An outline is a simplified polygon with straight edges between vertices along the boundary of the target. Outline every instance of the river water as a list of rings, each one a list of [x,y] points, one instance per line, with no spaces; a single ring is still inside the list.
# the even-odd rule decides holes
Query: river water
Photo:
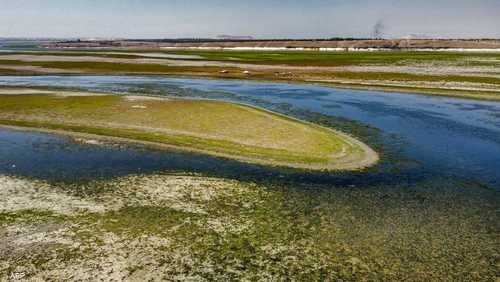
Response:
[[[437,176],[476,182],[498,189],[500,185],[500,103],[443,97],[330,88],[321,86],[232,80],[195,79],[147,76],[0,76],[0,85],[67,87],[96,91],[123,93],[129,92],[180,97],[191,97],[232,101],[251,104],[339,128],[358,137],[381,152],[384,160],[377,166],[364,173],[342,174],[280,171],[226,160],[177,152],[162,155],[141,149],[122,150],[107,148],[106,154],[96,153],[103,149],[85,145],[69,145],[65,138],[36,133],[17,132],[9,130],[0,131],[2,164],[0,170],[13,172],[11,163],[25,163],[24,174],[36,174],[35,164],[40,169],[39,162],[48,161],[54,164],[53,169],[65,169],[79,172],[103,171],[125,173],[141,170],[153,170],[162,169],[220,174],[224,176],[275,177],[296,177],[323,182],[342,181],[350,183],[388,181],[415,181],[426,177]],[[26,153],[36,140],[40,143],[59,148],[64,147],[72,153],[48,154],[40,150],[31,155]],[[59,163],[57,158],[65,160]]]

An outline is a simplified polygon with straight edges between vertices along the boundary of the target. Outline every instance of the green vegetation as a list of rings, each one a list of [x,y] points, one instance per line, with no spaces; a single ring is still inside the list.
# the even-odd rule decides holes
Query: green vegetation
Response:
[[[123,97],[112,95],[86,96],[30,95],[0,95],[0,124],[18,126],[41,128],[124,138],[157,143],[251,162],[317,169],[348,169],[364,167],[373,164],[377,159],[375,153],[359,142],[347,136],[316,125],[307,123],[252,107],[221,102],[178,99],[164,99],[141,97]],[[13,93],[20,90],[14,88]]]
[[[145,234],[168,234],[169,229],[181,224],[188,218],[193,219],[201,216],[196,215],[198,214],[181,211],[166,207],[152,206],[127,206],[121,208],[118,210],[102,214],[94,214],[87,219],[89,220],[97,222],[100,228],[105,231],[116,233],[125,233],[129,235],[138,236]],[[129,228],[134,225],[133,229]]]
[[[408,65],[416,62],[423,63],[427,62],[442,63],[453,63],[461,65],[482,66],[500,66],[500,53],[484,53],[476,52],[472,53],[462,52],[427,52],[405,51],[351,52],[286,51],[226,51],[182,50],[168,51],[156,50],[152,51],[138,50],[125,51],[121,50],[115,52],[152,53],[160,53],[180,55],[190,55],[199,56],[202,58],[184,59],[183,60],[221,61],[230,62],[238,61],[250,64],[273,65],[308,66],[352,66],[375,65]],[[62,52],[58,55],[63,55],[66,53]]]
[[[93,56],[115,58],[142,58],[138,55],[125,54],[121,55],[117,53],[135,53],[139,54],[158,53],[178,55],[192,55],[201,57],[199,58],[183,58],[178,60],[209,61],[221,61],[230,62],[241,61],[245,63],[256,64],[279,64],[297,66],[349,66],[372,65],[406,65],[413,62],[452,62],[464,65],[484,66],[489,66],[493,65],[498,66],[500,62],[494,60],[500,60],[500,53],[462,52],[433,52],[399,51],[355,52],[283,51],[231,51],[201,50],[94,50],[90,52],[78,51],[44,51],[24,53],[31,55],[74,56]],[[5,55],[24,54],[17,52],[9,52]],[[176,58],[169,58],[169,60],[176,60]],[[115,54],[109,54],[110,51]]]
[[[37,48],[38,46],[38,44],[5,44],[7,45],[3,45],[2,47],[9,48],[15,48],[19,49],[26,48]]]
[[[33,224],[39,222],[45,222],[49,221],[54,222],[60,222],[64,220],[65,216],[54,213],[50,211],[40,210],[35,210],[31,209],[29,210],[24,210],[12,212],[0,212],[0,227],[3,226],[16,223]]]
[[[328,86],[342,88],[380,91],[404,93],[414,93],[435,96],[433,95],[442,96],[455,97],[480,100],[491,100],[496,101],[500,100],[500,95],[498,91],[490,90],[472,90],[452,89],[429,87],[408,86],[398,85],[370,84],[365,83],[343,82],[328,82],[318,81],[318,84],[328,87]]]
[[[8,69],[0,68],[0,75],[20,75],[37,74],[34,72],[30,72],[14,70]]]
[[[0,60],[0,65],[12,65],[35,66],[46,68],[55,68],[65,70],[78,70],[101,73],[112,73],[159,74],[199,72],[217,72],[227,68],[218,67],[184,66],[170,66],[154,64],[117,63],[107,62],[62,62],[58,61],[46,62],[29,62],[13,60]],[[230,70],[234,70],[234,68],[229,68]]]
[[[8,52],[2,52],[1,55],[21,55],[44,56],[61,56],[84,57],[93,57],[108,58],[131,59],[144,59],[144,56],[140,56],[140,51],[139,54],[132,54],[126,53],[120,54],[123,50],[119,51],[115,51],[111,52],[107,50],[94,50],[92,51],[38,51],[20,52],[16,51]],[[148,58],[161,59],[167,59],[164,57],[153,57],[148,56]]]
[[[3,60],[0,64],[11,65],[16,65],[35,66],[47,68],[54,68],[66,70],[80,70],[89,72],[106,73],[140,73],[144,74],[151,73],[155,74],[198,73],[214,74],[224,70],[231,72],[241,73],[242,69],[234,67],[229,68],[225,67],[211,66],[171,66],[152,64],[119,63],[107,62],[61,62],[57,61],[49,62],[33,62],[15,61]],[[464,82],[481,83],[500,84],[500,78],[491,77],[447,75],[420,75],[403,73],[381,72],[317,72],[313,71],[305,73],[310,75],[315,74],[320,76],[332,76],[333,78],[384,81],[388,80],[409,82],[414,81],[422,82],[429,81],[434,82],[438,81],[445,82]],[[257,75],[264,75],[271,73],[268,71],[262,70],[255,73]]]
[[[337,78],[344,79],[361,80],[384,81],[396,81],[413,82],[411,81],[424,82],[428,81],[431,82],[461,82],[482,83],[495,84],[500,85],[500,78],[492,77],[469,76],[449,75],[424,75],[403,73],[385,72],[336,72],[331,75]]]

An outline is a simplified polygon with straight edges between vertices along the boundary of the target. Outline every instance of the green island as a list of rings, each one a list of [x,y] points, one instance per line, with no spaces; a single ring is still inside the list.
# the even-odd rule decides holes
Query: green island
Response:
[[[317,170],[361,169],[375,164],[378,160],[377,153],[361,142],[343,133],[251,106],[217,101],[162,98],[150,96],[128,96],[94,93],[14,88],[2,88],[0,92],[0,125],[60,131],[67,133],[109,137],[129,139],[155,145],[171,147],[253,163]]]

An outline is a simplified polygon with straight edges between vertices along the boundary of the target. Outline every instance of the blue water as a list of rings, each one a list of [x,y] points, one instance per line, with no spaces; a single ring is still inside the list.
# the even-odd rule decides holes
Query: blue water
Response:
[[[348,119],[380,130],[384,150],[397,150],[398,158],[408,159],[413,164],[415,173],[441,175],[448,177],[478,181],[494,186],[500,187],[500,103],[443,97],[330,88],[310,85],[225,80],[195,79],[164,77],[108,76],[34,76],[0,77],[0,85],[72,87],[97,91],[109,91],[117,93],[132,92],[139,92],[188,97],[197,97],[226,100],[249,103],[290,114],[295,114],[290,109],[319,113],[325,116]],[[392,162],[386,159],[385,163]]]

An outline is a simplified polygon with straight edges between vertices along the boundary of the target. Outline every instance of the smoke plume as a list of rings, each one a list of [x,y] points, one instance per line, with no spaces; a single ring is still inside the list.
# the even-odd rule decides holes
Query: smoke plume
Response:
[[[384,23],[382,19],[379,19],[375,24],[373,28],[373,38],[376,39],[382,39],[384,34],[383,32],[384,32],[385,27]]]

